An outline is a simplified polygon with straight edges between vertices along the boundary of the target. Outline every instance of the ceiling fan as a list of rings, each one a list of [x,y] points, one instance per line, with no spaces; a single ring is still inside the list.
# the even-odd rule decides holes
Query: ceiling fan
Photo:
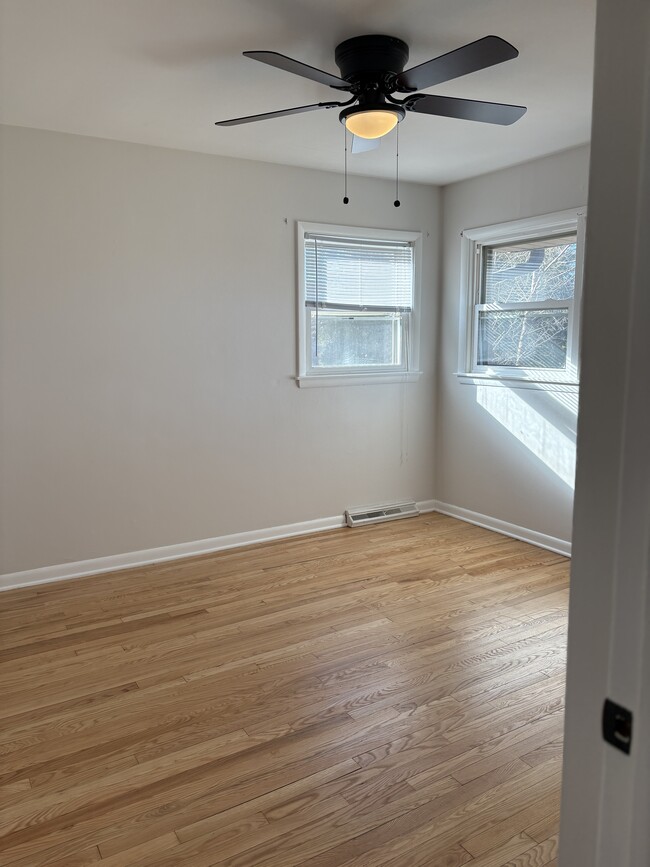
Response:
[[[519,52],[509,43],[497,36],[490,35],[404,71],[409,55],[408,45],[399,38],[383,35],[366,35],[347,39],[335,48],[335,61],[342,75],[337,76],[273,51],[245,51],[244,56],[351,94],[347,101],[328,101],[217,122],[216,126],[231,126],[322,109],[342,108],[338,118],[353,135],[369,140],[381,138],[393,129],[410,112],[502,125],[512,124],[525,114],[527,107],[420,93],[416,91],[516,58]],[[402,98],[394,97],[396,93],[406,95]]]

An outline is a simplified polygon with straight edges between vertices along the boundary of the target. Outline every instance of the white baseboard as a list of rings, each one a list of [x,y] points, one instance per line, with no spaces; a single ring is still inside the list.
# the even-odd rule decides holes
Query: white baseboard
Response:
[[[345,518],[341,515],[212,538],[85,560],[0,575],[0,591],[14,589],[125,569],[215,552],[222,550],[345,527]],[[435,500],[428,500],[417,504],[421,513],[435,511]]]
[[[231,548],[313,533],[345,526],[344,516],[336,516],[253,531],[249,531],[190,542],[102,557],[0,575],[0,590],[12,589],[114,571],[210,553]]]
[[[463,508],[438,501],[434,501],[435,511],[520,540],[565,556],[570,557],[572,545],[570,541],[551,536]]]

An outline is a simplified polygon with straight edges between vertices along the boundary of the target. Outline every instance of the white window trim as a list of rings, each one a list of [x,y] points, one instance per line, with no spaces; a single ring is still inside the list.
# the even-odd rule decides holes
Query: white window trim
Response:
[[[422,239],[421,232],[296,221],[298,282],[297,325],[298,332],[296,384],[301,387],[372,384],[390,384],[416,381],[422,375],[419,369],[421,281]],[[377,368],[373,370],[347,368],[339,374],[329,369],[318,371],[311,368],[308,352],[310,348],[307,331],[305,296],[304,241],[306,234],[331,235],[335,237],[349,237],[374,240],[392,240],[413,243],[414,284],[413,289],[413,312],[409,315],[408,334],[408,354],[405,368]]]
[[[582,207],[484,227],[468,229],[462,232],[461,287],[462,294],[460,307],[458,376],[461,382],[471,384],[508,382],[514,387],[529,387],[538,383],[549,389],[555,387],[562,390],[577,390],[579,382],[579,348],[586,212],[586,208]],[[495,367],[478,371],[474,364],[476,345],[478,307],[496,309],[498,305],[479,305],[481,276],[478,263],[482,246],[491,244],[516,242],[536,237],[544,237],[565,232],[576,232],[576,271],[574,297],[569,304],[550,301],[546,302],[522,303],[517,306],[534,308],[568,306],[570,311],[571,331],[568,342],[566,371]]]

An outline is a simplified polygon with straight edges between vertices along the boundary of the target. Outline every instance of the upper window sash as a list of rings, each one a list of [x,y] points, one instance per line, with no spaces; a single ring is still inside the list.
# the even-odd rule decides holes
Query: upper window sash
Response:
[[[394,239],[355,238],[347,235],[334,235],[306,233],[304,237],[305,301],[307,306],[329,309],[387,312],[410,312],[413,307],[414,265],[413,242]]]
[[[486,244],[476,244],[480,260],[477,284],[477,300],[487,303],[515,303],[519,301],[566,300],[573,297],[575,290],[575,263],[577,256],[577,232],[547,233],[543,236],[534,237],[502,243]],[[551,293],[558,290],[567,297],[553,297]],[[551,267],[556,263],[561,263],[562,269],[558,272]],[[546,267],[543,267],[549,251],[553,251]],[[518,261],[522,254],[527,254],[526,261]],[[512,296],[500,301],[500,295]],[[573,254],[566,255],[570,247]],[[516,259],[509,258],[513,253]]]

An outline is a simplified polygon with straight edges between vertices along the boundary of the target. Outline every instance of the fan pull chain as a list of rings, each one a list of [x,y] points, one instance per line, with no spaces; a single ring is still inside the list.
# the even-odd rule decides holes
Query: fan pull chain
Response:
[[[349,199],[347,193],[347,167],[348,145],[347,127],[343,123],[344,135],[344,194],[343,203],[347,205],[349,203]]]
[[[399,122],[396,126],[396,198],[394,203],[395,208],[400,207],[401,203],[399,199]]]

